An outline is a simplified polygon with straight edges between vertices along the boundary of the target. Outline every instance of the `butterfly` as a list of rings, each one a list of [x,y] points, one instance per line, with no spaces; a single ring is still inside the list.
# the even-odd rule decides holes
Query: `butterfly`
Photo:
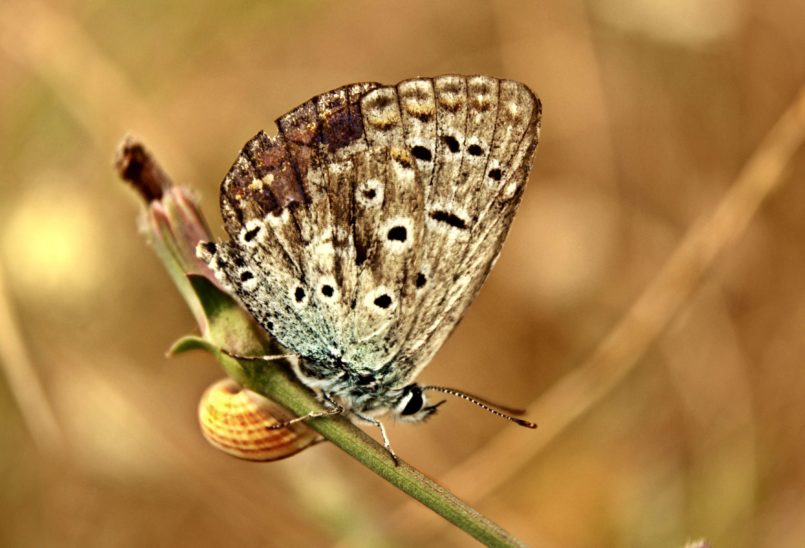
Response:
[[[318,95],[278,119],[276,137],[262,131],[246,143],[221,185],[220,205],[229,241],[200,243],[196,252],[269,334],[284,347],[297,378],[318,392],[330,409],[293,420],[338,413],[379,426],[388,452],[396,459],[379,416],[389,414],[402,421],[419,422],[431,416],[442,402],[430,403],[429,391],[456,395],[523,426],[536,426],[501,412],[517,412],[454,389],[416,384],[415,379],[459,322],[496,261],[524,191],[540,132],[541,102],[523,83],[486,76],[445,75],[405,80],[393,86],[358,82]]]

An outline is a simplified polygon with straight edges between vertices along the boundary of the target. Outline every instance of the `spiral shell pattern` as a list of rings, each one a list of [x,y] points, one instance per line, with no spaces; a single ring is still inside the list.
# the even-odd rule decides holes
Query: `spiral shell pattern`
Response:
[[[199,405],[198,416],[202,434],[210,444],[232,456],[253,461],[272,461],[288,457],[299,452],[320,440],[319,434],[303,423],[296,423],[287,427],[269,430],[270,426],[293,419],[293,415],[285,409],[268,399],[239,385],[231,379],[224,379],[213,384],[204,392]]]

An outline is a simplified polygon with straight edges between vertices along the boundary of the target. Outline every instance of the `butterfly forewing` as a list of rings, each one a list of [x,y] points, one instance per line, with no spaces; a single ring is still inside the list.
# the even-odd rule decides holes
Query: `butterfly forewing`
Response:
[[[314,365],[337,362],[338,367],[359,371],[393,371],[396,387],[409,383],[432,356],[462,316],[496,259],[522,194],[538,136],[540,106],[533,93],[520,83],[483,76],[447,76],[403,81],[397,85],[353,84],[318,96],[278,119],[279,135],[271,138],[262,132],[249,142],[223,182],[221,204],[230,243],[202,245],[202,253],[217,274],[279,342]]]
[[[444,224],[449,224],[462,234],[452,235],[444,245],[447,250],[441,256],[449,258],[440,262],[439,279],[446,280],[446,287],[439,289],[430,301],[439,303],[423,307],[424,312],[415,328],[421,335],[411,340],[406,350],[418,369],[424,367],[458,322],[480,288],[498,256],[524,189],[533,153],[537,144],[540,110],[538,101],[530,90],[521,84],[510,81],[499,81],[494,132],[487,142],[475,135],[465,139],[463,167],[472,156],[486,155],[480,169],[472,169],[473,176],[455,183],[459,187],[453,202],[458,219],[441,217],[447,221],[438,221],[432,217],[436,211],[432,209],[427,240],[445,229]],[[469,99],[469,118],[483,116],[477,110],[478,100]],[[462,193],[462,184],[469,192]]]

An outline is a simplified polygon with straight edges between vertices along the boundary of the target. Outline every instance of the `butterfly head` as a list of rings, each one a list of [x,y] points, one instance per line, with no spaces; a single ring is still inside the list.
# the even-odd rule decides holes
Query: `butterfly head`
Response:
[[[396,404],[393,408],[393,414],[400,420],[406,422],[421,422],[425,420],[435,413],[438,407],[446,401],[442,400],[434,404],[429,404],[427,397],[422,388],[416,384],[410,384],[404,387]]]
[[[430,417],[445,400],[433,404],[428,404],[427,392],[437,392],[454,396],[469,402],[485,410],[490,413],[525,427],[535,429],[537,424],[514,416],[524,414],[524,410],[512,408],[494,403],[466,392],[452,388],[437,386],[422,386],[415,384],[410,384],[403,389],[393,411],[398,418],[406,422],[420,422]]]

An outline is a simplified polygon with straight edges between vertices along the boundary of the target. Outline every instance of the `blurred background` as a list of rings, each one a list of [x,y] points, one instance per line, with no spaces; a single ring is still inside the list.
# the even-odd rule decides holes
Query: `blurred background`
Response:
[[[529,408],[536,432],[518,428],[454,400],[426,425],[389,425],[398,454],[532,546],[677,546],[704,536],[715,546],[803,546],[805,527],[805,153],[763,141],[805,84],[805,4],[797,0],[638,0],[560,1],[142,2],[3,0],[0,11],[0,546],[466,546],[473,541],[325,443],[282,462],[258,465],[239,461],[208,447],[195,424],[198,396],[223,373],[206,354],[163,357],[173,340],[196,329],[191,314],[136,228],[139,198],[116,179],[112,166],[116,145],[129,130],[143,139],[176,181],[196,187],[213,232],[223,234],[217,203],[218,186],[244,141],[307,98],[346,83],[366,80],[390,83],[418,75],[481,73],[524,81],[544,100],[543,137],[525,197],[497,267],[461,325],[420,378]],[[776,154],[779,161],[760,164],[753,178],[739,176],[752,154]]]

